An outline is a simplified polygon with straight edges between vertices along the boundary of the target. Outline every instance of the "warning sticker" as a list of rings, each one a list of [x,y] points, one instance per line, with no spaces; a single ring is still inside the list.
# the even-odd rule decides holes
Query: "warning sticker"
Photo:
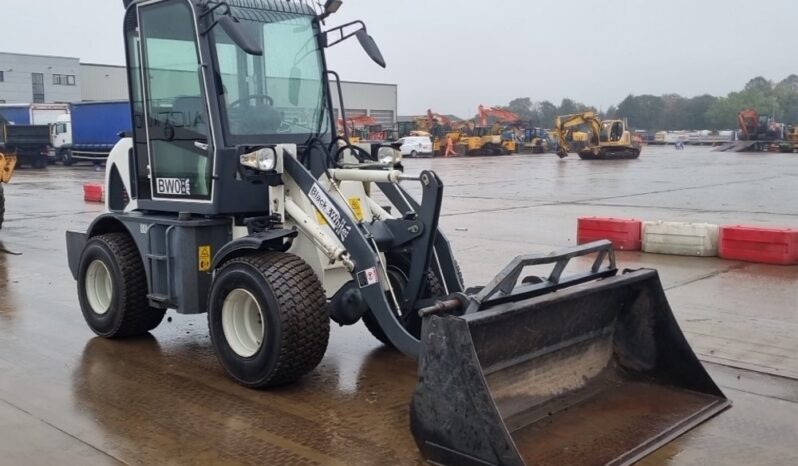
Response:
[[[198,249],[198,268],[200,272],[206,272],[210,271],[212,262],[211,251],[211,246],[200,246]]]
[[[358,285],[362,288],[375,284],[379,282],[379,275],[376,266],[357,273]]]
[[[363,221],[364,219],[363,211],[361,201],[359,197],[350,197],[349,200],[349,204],[355,216],[358,221]]]
[[[315,211],[316,215],[317,223],[320,225],[324,226],[328,224],[322,213],[319,211],[317,210]]]
[[[308,193],[308,196],[310,200],[322,215],[338,238],[345,243],[351,231],[352,227],[344,216],[338,210],[335,204],[318,184],[314,183]]]

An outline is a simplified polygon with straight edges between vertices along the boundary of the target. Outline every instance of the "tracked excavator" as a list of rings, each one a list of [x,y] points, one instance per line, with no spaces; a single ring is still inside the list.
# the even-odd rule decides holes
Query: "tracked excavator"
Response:
[[[562,158],[566,157],[572,149],[570,135],[580,127],[588,127],[588,141],[576,151],[580,158],[586,160],[636,159],[640,156],[641,146],[639,142],[633,139],[625,120],[600,120],[593,111],[567,115],[557,117],[555,124],[559,140],[559,147],[557,154]]]
[[[547,254],[521,255],[484,286],[466,289],[446,235],[439,229],[444,183],[434,171],[406,172],[398,150],[381,144],[352,144],[345,124],[341,135],[336,129],[330,86],[340,86],[337,75],[326,67],[325,50],[350,37],[356,37],[370,58],[385,67],[383,55],[361,21],[323,30],[326,20],[342,3],[330,0],[319,10],[314,2],[275,0],[127,0],[124,27],[134,129],[113,148],[106,169],[106,210],[83,231],[67,231],[68,266],[77,282],[77,296],[85,321],[96,334],[111,339],[138,337],[157,327],[168,310],[189,314],[207,313],[211,343],[220,364],[233,380],[248,387],[267,388],[293,383],[316,368],[327,349],[331,320],[341,325],[365,324],[375,337],[418,361],[418,383],[410,406],[410,428],[424,457],[443,465],[629,464],[727,407],[729,402],[704,369],[678,328],[655,270],[619,271],[611,243],[604,241]],[[544,276],[529,275],[528,267],[549,264],[553,270]],[[565,274],[569,262],[588,265],[585,271]]]

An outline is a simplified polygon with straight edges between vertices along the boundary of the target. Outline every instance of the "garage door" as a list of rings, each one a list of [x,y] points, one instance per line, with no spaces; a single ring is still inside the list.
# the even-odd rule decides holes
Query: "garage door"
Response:
[[[395,119],[394,110],[371,110],[370,115],[376,119],[378,123],[384,126],[391,127],[395,124]]]

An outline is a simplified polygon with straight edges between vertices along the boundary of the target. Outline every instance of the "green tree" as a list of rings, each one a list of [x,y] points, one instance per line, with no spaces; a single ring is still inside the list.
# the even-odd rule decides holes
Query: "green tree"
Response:
[[[750,91],[766,93],[772,91],[773,87],[772,82],[768,80],[761,76],[759,76],[750,80],[744,87],[744,91]]]
[[[618,106],[617,117],[628,119],[631,127],[638,129],[643,129],[654,130],[662,128],[663,118],[663,114],[665,110],[665,103],[662,97],[650,95],[634,96],[629,94]]]
[[[717,128],[712,128],[708,122],[706,116],[707,112],[717,99],[716,97],[707,94],[699,96],[686,100],[684,110],[685,116],[682,127],[673,129],[693,129],[697,130],[708,129],[719,129]]]
[[[522,98],[517,98],[512,100],[507,107],[504,108],[520,116],[522,120],[529,120],[536,119],[538,116],[533,107],[533,103],[529,97],[524,97]]]
[[[578,113],[580,110],[576,103],[572,100],[568,98],[564,98],[561,103],[558,109],[559,114],[561,115]]]
[[[538,102],[536,106],[538,115],[539,115],[540,126],[546,128],[551,128],[554,126],[555,120],[558,114],[558,108],[554,104],[549,101]]]

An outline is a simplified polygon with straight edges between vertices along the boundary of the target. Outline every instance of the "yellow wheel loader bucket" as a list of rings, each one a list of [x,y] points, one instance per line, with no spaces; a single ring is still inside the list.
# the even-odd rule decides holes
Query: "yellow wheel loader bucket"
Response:
[[[656,270],[638,270],[618,275],[610,242],[598,242],[554,255],[519,257],[478,294],[444,301],[422,311],[424,318],[418,383],[411,407],[411,429],[422,453],[434,463],[445,465],[629,465],[731,405],[704,369],[686,341],[670,309]],[[560,277],[572,257],[599,254],[589,272],[569,277]],[[520,277],[524,266],[555,263],[554,271],[548,278]]]
[[[0,152],[0,183],[6,183],[10,182],[13,173],[15,168],[16,162],[16,155],[6,155]]]

